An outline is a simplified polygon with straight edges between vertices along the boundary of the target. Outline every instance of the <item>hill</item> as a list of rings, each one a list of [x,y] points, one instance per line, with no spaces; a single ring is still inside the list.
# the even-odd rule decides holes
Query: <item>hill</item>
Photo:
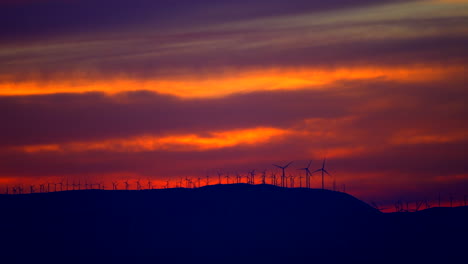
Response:
[[[88,261],[102,257],[135,257],[150,260],[166,258],[183,261],[210,259],[238,258],[244,262],[259,262],[312,263],[316,261],[339,262],[380,262],[393,259],[401,261],[415,259],[423,260],[430,254],[429,260],[440,259],[445,260],[456,259],[466,246],[468,214],[467,208],[436,208],[415,213],[384,214],[363,202],[345,193],[315,189],[290,189],[267,185],[232,184],[228,185],[215,185],[194,189],[177,188],[173,189],[134,191],[117,191],[89,190],[7,196],[0,196],[1,224],[4,229],[2,236],[2,255],[15,256],[22,255],[26,252],[31,256],[72,256]]]

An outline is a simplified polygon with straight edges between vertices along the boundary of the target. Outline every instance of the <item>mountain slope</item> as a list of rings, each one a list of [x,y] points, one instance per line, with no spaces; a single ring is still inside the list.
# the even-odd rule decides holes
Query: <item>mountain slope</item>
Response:
[[[414,227],[423,226],[435,219],[442,221],[431,212],[421,212],[410,214],[384,214],[348,194],[326,190],[310,189],[290,189],[267,185],[232,184],[208,186],[196,189],[175,189],[132,191],[113,191],[91,190],[9,196],[0,196],[0,210],[4,213],[0,223],[5,229],[2,249],[8,254],[16,255],[26,251],[32,254],[74,256],[136,256],[148,258],[175,257],[187,259],[224,257],[228,256],[251,259],[256,258],[271,261],[286,258],[288,262],[313,260],[373,262],[383,256],[393,257],[392,251],[397,249],[401,252],[420,257],[419,248],[427,247],[431,241],[424,230]],[[468,220],[466,207],[449,217]],[[438,239],[449,239],[453,235],[437,231],[437,226],[430,232],[438,235]],[[456,237],[466,237],[466,226],[460,225]],[[418,241],[421,236],[426,241]],[[450,215],[445,212],[439,215]]]

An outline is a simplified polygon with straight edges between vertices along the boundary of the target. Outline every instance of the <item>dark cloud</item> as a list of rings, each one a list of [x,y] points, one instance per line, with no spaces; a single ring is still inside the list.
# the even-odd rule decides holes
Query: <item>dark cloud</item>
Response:
[[[180,99],[176,97],[143,91],[123,93],[111,96],[100,93],[66,94],[0,97],[1,116],[0,145],[7,146],[55,143],[75,141],[91,141],[148,134],[159,135],[200,133],[257,127],[300,128],[303,120],[312,119],[331,120],[350,117],[354,118],[350,126],[358,127],[360,135],[376,142],[391,135],[396,131],[419,129],[428,133],[445,135],[450,132],[467,130],[467,126],[463,121],[468,113],[464,103],[468,97],[463,80],[454,80],[450,83],[444,82],[404,84],[376,80],[340,83],[336,83],[318,90],[272,91],[237,94],[222,98],[200,99]]]
[[[467,61],[467,40],[464,27],[468,18],[457,16],[409,16],[398,17],[397,13],[381,19],[358,19],[356,11],[340,13],[330,13],[331,19],[327,20],[320,11],[388,3],[396,1],[308,1],[296,0],[291,2],[258,0],[229,2],[209,0],[199,1],[151,1],[147,0],[127,1],[85,1],[28,1],[6,6],[0,10],[0,61],[0,80],[42,80],[70,78],[76,75],[91,79],[106,79],[124,75],[134,78],[151,78],[184,72],[197,73],[221,71],[227,68],[243,68],[300,67],[304,66],[321,67],[338,67],[394,65],[398,66],[430,64],[435,65],[464,65]],[[315,11],[321,16],[313,16]]]
[[[3,62],[0,66],[1,75],[11,76],[16,80],[23,80],[29,78],[42,80],[68,78],[78,75],[93,79],[106,79],[121,75],[147,79],[176,74],[180,72],[202,73],[207,71],[214,72],[227,68],[316,67],[389,66],[401,66],[429,64],[434,65],[465,65],[468,60],[467,46],[468,37],[459,35],[442,33],[433,36],[405,37],[356,38],[345,35],[332,42],[323,39],[322,35],[329,31],[342,30],[351,25],[336,25],[331,29],[318,28],[314,30],[291,32],[276,31],[270,32],[258,32],[254,30],[203,32],[193,32],[173,34],[124,34],[116,36],[94,36],[86,40],[75,40],[53,41],[22,48],[14,47],[6,47],[0,57]],[[443,21],[436,20],[430,24],[438,30],[448,27]],[[426,29],[431,26],[423,24],[418,27],[412,26],[411,30],[416,32]],[[377,34],[379,29],[377,24],[368,34]],[[305,34],[314,36],[307,38],[300,38]],[[458,20],[459,25],[467,22]],[[282,39],[289,41],[284,42],[278,41]],[[338,37],[330,35],[331,39]]]
[[[308,11],[316,11],[383,3],[396,1],[346,0],[318,1],[295,0],[286,2],[279,0],[260,0],[240,1],[198,0],[200,1],[180,0],[176,2],[169,0],[135,0],[130,2],[125,0],[77,0],[71,1],[61,0],[45,1],[8,1],[0,6],[0,41],[12,41],[16,39],[20,39],[52,37],[58,35],[79,33],[113,28],[126,27],[130,25],[140,25],[151,22],[155,28],[164,29],[170,27],[182,27],[187,25],[217,23],[234,20],[263,16],[297,13]]]
[[[187,133],[246,128],[261,126],[287,126],[305,118],[327,118],[341,116],[345,113],[346,102],[335,94],[318,91],[304,91],[300,92],[268,92],[237,95],[222,99],[206,99],[184,100],[148,92],[137,92],[118,95],[114,97],[98,93],[80,94],[65,94],[19,97],[0,97],[0,106],[3,113],[0,117],[3,128],[0,132],[0,145],[33,144],[53,142],[92,140],[130,136],[148,133],[160,135],[170,133]]]

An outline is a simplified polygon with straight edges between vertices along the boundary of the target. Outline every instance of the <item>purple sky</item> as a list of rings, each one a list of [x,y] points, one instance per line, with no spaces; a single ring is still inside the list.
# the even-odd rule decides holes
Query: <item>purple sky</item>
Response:
[[[275,171],[271,164],[295,161],[289,171],[299,186],[300,169],[311,159],[316,170],[326,155],[331,177],[326,179],[327,188],[332,188],[332,183],[367,201],[383,201],[434,199],[439,193],[461,200],[468,189],[468,169],[466,164],[468,141],[467,111],[468,1],[369,1],[365,0],[301,1],[252,0],[248,1],[188,1],[58,0],[0,1],[0,171],[0,189],[19,184],[33,184],[62,181],[116,181],[149,179],[162,186],[166,180],[177,181],[182,177],[204,177],[207,171],[214,176],[217,171],[245,174],[251,169]],[[318,173],[314,178],[312,187],[320,187]]]

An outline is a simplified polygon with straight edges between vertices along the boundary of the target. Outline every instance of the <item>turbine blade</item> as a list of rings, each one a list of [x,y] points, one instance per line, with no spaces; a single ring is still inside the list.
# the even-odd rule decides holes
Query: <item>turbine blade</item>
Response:
[[[291,164],[292,164],[293,161],[289,162],[286,166],[283,167],[286,168]]]
[[[328,172],[328,170],[327,172],[324,168],[323,170],[326,174],[331,176]]]
[[[323,161],[322,168],[326,167],[325,166],[326,159],[325,157]]]
[[[307,167],[308,169],[311,165],[312,161],[311,159]]]
[[[312,172],[313,173],[317,172],[322,171],[322,169],[318,169]]]
[[[279,165],[274,164],[272,165],[282,169],[284,167],[279,166]]]

